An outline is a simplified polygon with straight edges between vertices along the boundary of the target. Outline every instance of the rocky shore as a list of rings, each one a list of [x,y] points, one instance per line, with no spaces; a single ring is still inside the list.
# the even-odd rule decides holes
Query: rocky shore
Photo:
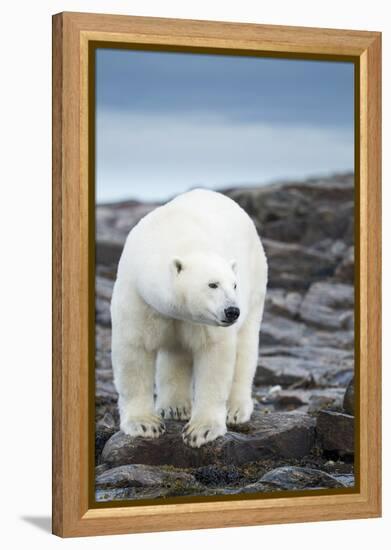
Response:
[[[147,213],[159,205],[130,201],[97,207],[96,234],[96,501],[144,499],[190,495],[216,495],[352,487],[354,483],[354,183],[352,174],[345,174],[322,179],[282,183],[259,187],[229,189],[224,192],[240,204],[251,216],[262,237],[269,264],[269,282],[264,317],[260,334],[259,362],[254,384],[255,411],[250,423],[231,430],[223,437],[199,449],[192,449],[184,445],[180,436],[183,422],[167,421],[167,434],[156,440],[131,438],[119,431],[116,392],[113,384],[110,354],[110,319],[109,304],[118,261],[128,231]]]

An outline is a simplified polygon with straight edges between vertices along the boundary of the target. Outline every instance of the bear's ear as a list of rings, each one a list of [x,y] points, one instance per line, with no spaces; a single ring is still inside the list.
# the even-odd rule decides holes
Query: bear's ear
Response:
[[[230,263],[232,269],[235,274],[237,273],[237,264],[236,260],[231,260]]]
[[[172,262],[172,266],[175,273],[178,274],[183,270],[183,262],[178,258],[174,258]]]

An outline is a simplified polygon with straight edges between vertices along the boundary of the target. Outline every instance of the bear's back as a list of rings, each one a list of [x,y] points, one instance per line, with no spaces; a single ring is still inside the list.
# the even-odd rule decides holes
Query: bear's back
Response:
[[[255,234],[255,226],[245,211],[234,201],[218,192],[202,189],[196,189],[179,195],[164,205],[156,209],[143,218],[131,232],[128,237],[143,240],[148,239],[151,246],[154,242],[161,250],[161,247],[175,248],[177,253],[188,252],[190,244],[205,248],[216,246],[219,250],[224,246],[225,240],[233,246],[235,241],[248,238],[250,233]]]

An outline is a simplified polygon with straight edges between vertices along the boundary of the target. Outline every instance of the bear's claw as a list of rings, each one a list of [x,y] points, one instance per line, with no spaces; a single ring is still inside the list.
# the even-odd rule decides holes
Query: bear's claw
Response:
[[[162,418],[167,419],[177,420],[184,421],[190,419],[191,411],[191,407],[186,405],[176,406],[162,407],[158,408],[158,413]]]

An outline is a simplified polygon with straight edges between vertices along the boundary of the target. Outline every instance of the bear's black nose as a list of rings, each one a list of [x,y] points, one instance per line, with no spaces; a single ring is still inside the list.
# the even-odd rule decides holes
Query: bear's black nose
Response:
[[[238,319],[238,318],[240,314],[240,309],[236,307],[229,307],[224,310],[224,311],[226,318],[228,321],[232,322]]]

